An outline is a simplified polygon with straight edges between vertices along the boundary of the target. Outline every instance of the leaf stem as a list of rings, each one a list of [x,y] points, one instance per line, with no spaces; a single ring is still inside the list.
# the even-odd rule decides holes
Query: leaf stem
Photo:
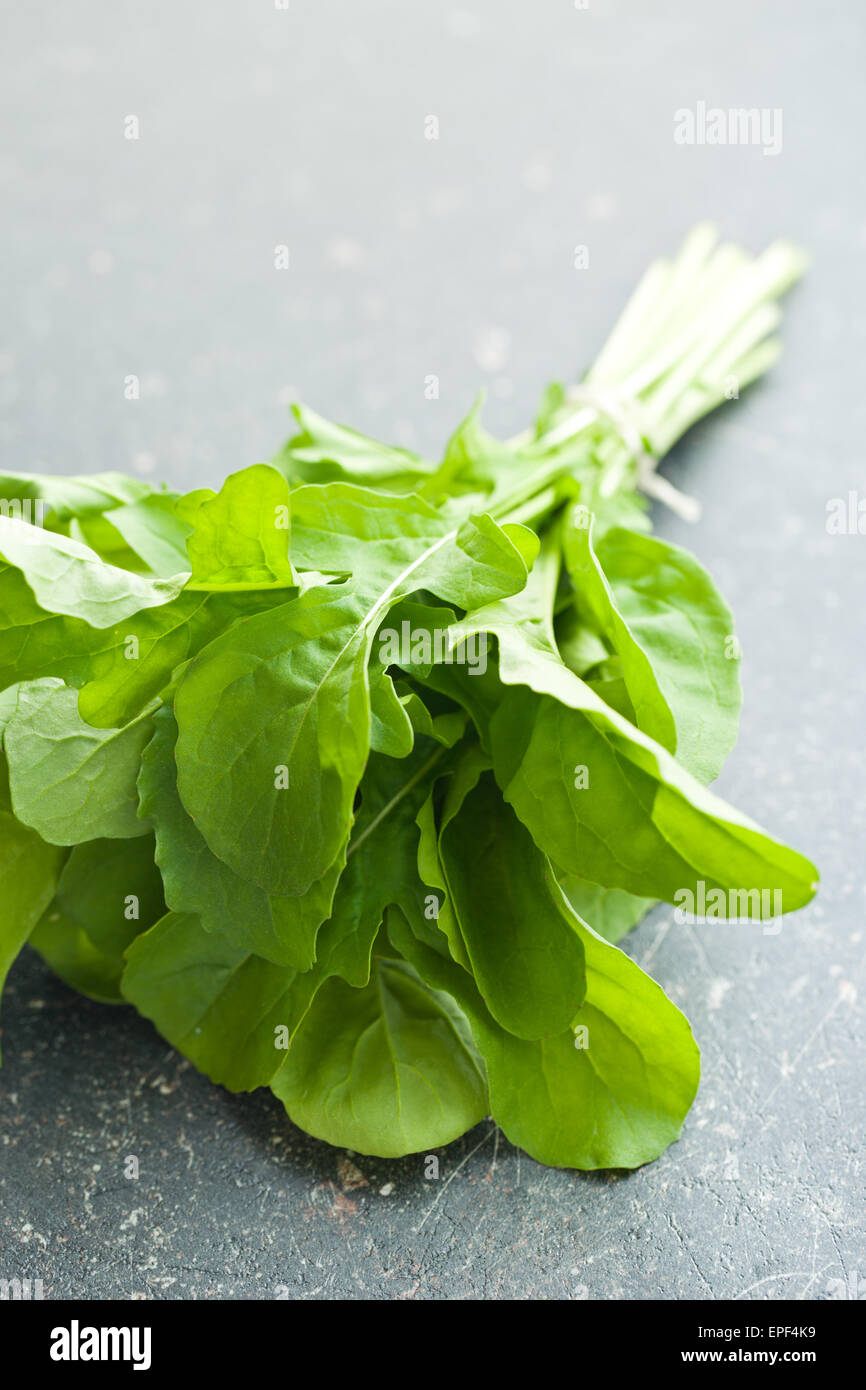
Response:
[[[434,751],[431,756],[390,801],[386,803],[368,825],[350,842],[347,852],[347,859],[351,856],[378,826],[443,756],[447,749],[443,746]]]

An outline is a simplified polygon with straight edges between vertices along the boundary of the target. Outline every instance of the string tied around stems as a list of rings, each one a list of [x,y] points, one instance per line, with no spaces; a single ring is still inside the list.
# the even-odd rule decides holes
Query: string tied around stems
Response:
[[[569,388],[568,396],[571,401],[589,407],[612,424],[636,466],[636,482],[639,489],[665,505],[683,520],[696,523],[701,513],[701,506],[698,500],[683,493],[657,472],[660,457],[648,446],[648,434],[643,424],[640,405],[635,397],[629,398],[614,388],[585,384]],[[616,490],[620,478],[612,476],[600,486],[604,496]]]

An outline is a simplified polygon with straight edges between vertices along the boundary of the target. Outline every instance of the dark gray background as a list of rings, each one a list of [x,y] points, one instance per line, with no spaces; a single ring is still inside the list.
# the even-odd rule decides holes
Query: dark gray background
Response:
[[[697,430],[671,461],[668,474],[705,503],[695,529],[659,514],[659,531],[697,550],[734,606],[744,650],[745,707],[740,744],[718,787],[725,796],[817,860],[824,878],[820,898],[771,937],[754,927],[680,928],[660,909],[639,928],[628,947],[688,1013],[704,1054],[704,1083],[681,1142],[656,1163],[629,1176],[544,1170],[484,1124],[441,1154],[441,1179],[425,1180],[422,1159],[355,1161],[296,1132],[268,1092],[234,1098],[198,1075],[131,1012],[89,1004],[55,981],[29,952],[14,967],[3,1007],[0,1277],[43,1277],[48,1297],[390,1298],[818,1298],[866,1291],[863,1245],[864,1025],[855,994],[863,989],[864,536],[827,536],[826,501],[863,486],[864,396],[863,7],[856,1],[721,4],[471,0],[463,4],[241,0],[29,4],[6,8],[2,190],[9,214],[0,255],[8,292],[0,323],[3,459],[12,470],[132,470],[190,488],[271,454],[287,432],[286,402],[294,392],[328,415],[423,450],[438,450],[482,383],[489,388],[488,426],[510,434],[527,423],[544,383],[585,367],[642,267],[706,216],[754,250],[781,233],[802,242],[815,262],[786,309],[784,357],[768,381]],[[783,150],[675,146],[672,112],[696,104],[783,108]],[[141,377],[142,400],[124,401],[124,376]],[[291,269],[273,269],[274,245],[290,246]],[[589,246],[590,269],[573,269],[574,245]],[[440,400],[424,399],[424,376],[440,376]],[[124,1155],[140,1158],[139,1181],[123,1178]],[[427,115],[439,116],[440,140],[424,140]],[[127,115],[139,116],[140,140],[123,138]]]

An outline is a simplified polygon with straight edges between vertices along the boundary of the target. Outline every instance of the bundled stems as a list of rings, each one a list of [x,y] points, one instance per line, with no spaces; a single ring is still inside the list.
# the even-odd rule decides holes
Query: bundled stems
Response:
[[[690,234],[674,261],[659,260],[648,267],[593,366],[541,434],[528,432],[510,441],[522,454],[539,465],[530,482],[491,509],[498,518],[513,518],[534,498],[541,497],[554,482],[573,471],[576,460],[592,455],[599,470],[598,489],[602,497],[636,486],[691,520],[699,514],[698,505],[656,474],[656,464],[694,423],[766,371],[778,357],[779,343],[773,335],[781,317],[776,300],[801,276],[807,261],[802,251],[780,240],[755,259],[733,245],[719,244],[717,232],[710,224],[701,224]]]

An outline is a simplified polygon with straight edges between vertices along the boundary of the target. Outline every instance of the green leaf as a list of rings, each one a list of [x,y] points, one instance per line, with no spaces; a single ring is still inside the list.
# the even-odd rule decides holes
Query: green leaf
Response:
[[[60,529],[73,540],[93,551],[105,562],[117,568],[141,574],[147,572],[149,567],[135,551],[131,549],[115,526],[107,520],[104,514],[93,514],[79,519],[74,517]],[[180,565],[175,565],[172,574],[189,567],[185,558]]]
[[[591,519],[585,508],[577,507],[563,528],[564,553],[580,610],[620,656],[624,681],[639,727],[669,750],[700,781],[709,782],[717,775],[736,740],[741,695],[737,660],[730,659],[733,619],[708,576],[690,554],[667,543],[617,527],[604,534],[597,556],[593,547]]]
[[[293,553],[298,567],[355,576],[355,589],[376,603],[377,617],[383,616],[396,601],[423,587],[468,611],[522,589],[538,548],[536,537],[522,526],[499,526],[489,515],[470,516],[438,510],[416,495],[405,497],[388,496],[340,482],[321,486],[304,486],[293,493]]]
[[[23,522],[0,516],[0,557],[23,574],[39,605],[44,611],[82,619],[94,628],[107,628],[143,609],[157,607],[168,602],[180,592],[188,576],[182,572],[169,579],[155,579],[129,572],[106,563],[96,552],[74,540]]]
[[[655,904],[655,899],[637,897],[618,889],[607,889],[578,877],[566,875],[558,875],[564,893],[575,913],[599,935],[612,944],[616,944],[639,923]]]
[[[446,708],[434,714],[419,692],[405,682],[401,682],[395,687],[412,724],[415,733],[432,738],[446,747],[453,747],[465,733],[467,724],[467,715],[465,711],[456,707]]]
[[[408,628],[414,639],[405,652],[406,643],[401,644],[399,665],[425,692],[425,699],[445,697],[448,703],[460,707],[473,719],[483,742],[490,719],[501,697],[502,688],[496,669],[496,663],[487,645],[470,650],[467,645],[453,646],[456,615],[453,609],[403,600],[390,614],[389,629],[399,633]],[[425,645],[437,651],[437,646],[452,655],[440,662],[426,659]],[[386,630],[383,626],[377,635],[377,641],[381,640]],[[475,657],[474,664],[470,664],[469,657]],[[430,642],[422,640],[425,633]],[[483,635],[479,641],[487,643]]]
[[[186,544],[191,528],[177,513],[175,494],[156,493],[104,513],[103,520],[115,528],[126,545],[157,575],[168,577],[190,568]]]
[[[417,814],[416,821],[419,831],[417,858],[419,874],[427,885],[436,890],[433,923],[425,930],[425,939],[432,943],[440,935],[453,959],[467,970],[472,969],[461,925],[443,864],[443,837],[460,811],[466,798],[473,792],[490,765],[487,755],[478,744],[468,743],[459,756],[447,783],[438,816],[436,802],[437,788],[435,784]],[[404,902],[403,907],[412,920],[422,926],[422,919],[412,915]],[[423,920],[429,920],[430,914],[425,912]]]
[[[9,720],[14,713],[17,706],[18,688],[17,684],[9,687],[0,693],[0,737],[1,737]]]
[[[274,605],[276,594],[284,602],[288,592],[284,588],[233,592],[185,592],[161,608],[144,611],[100,635],[100,645],[91,644],[87,658],[70,661],[64,669],[40,672],[67,676],[71,683],[80,684],[79,709],[83,718],[99,727],[117,726],[129,721],[157,696],[165,693],[175,671],[228,627]]]
[[[410,715],[395,689],[393,679],[385,667],[374,660],[370,666],[369,680],[370,702],[370,746],[372,750],[398,759],[406,757],[411,751],[414,743],[415,728]]]
[[[152,1021],[165,1038],[213,1080],[234,1091],[248,1090],[268,1083],[287,1057],[284,1045],[290,1042],[324,976],[318,971],[302,974],[252,955],[222,933],[205,933],[194,915],[169,913],[132,943],[127,952],[127,965],[121,983],[123,996]]]
[[[412,816],[427,787],[425,777],[433,770],[420,761],[430,749],[419,748],[407,762],[371,757],[351,855],[340,882],[333,913],[317,935],[315,965],[303,973],[258,957],[240,945],[237,921],[230,928],[205,932],[196,915],[172,912],[138,938],[128,950],[122,992],[168,1040],[214,1080],[235,1091],[268,1084],[284,1062],[289,1047],[316,993],[334,975],[360,990],[370,981],[370,954],[387,902],[400,901],[411,910],[418,887],[403,841],[413,834]]]
[[[644,737],[629,737],[627,722],[601,704],[593,709],[589,690],[567,690],[558,679],[552,683],[574,700],[572,704],[526,690],[509,692],[491,722],[491,744],[497,778],[505,795],[537,843],[562,870],[640,896],[676,901],[683,890],[699,894],[701,881],[707,890],[739,894],[755,889],[771,896],[748,916],[776,916],[779,900],[787,912],[806,904],[814,894],[816,871],[806,859],[771,838],[692,779],[665,751]],[[743,916],[738,895],[736,908],[726,915]],[[583,784],[584,768],[590,784]]]
[[[494,501],[525,480],[528,464],[516,450],[494,438],[481,426],[481,414],[484,398],[480,393],[471,410],[448,441],[442,462],[436,472],[419,491],[437,501],[465,493],[489,494],[488,501]]]
[[[84,476],[66,476],[5,472],[0,477],[0,495],[6,501],[1,514],[18,519],[29,519],[36,525],[49,524],[54,527],[64,524],[71,519],[99,515],[121,504],[133,503],[146,496],[155,494],[152,486],[140,479],[131,478],[116,472],[97,473]],[[31,501],[31,508],[15,507],[15,502]],[[38,509],[34,505],[35,501],[43,504]]]
[[[411,752],[416,734],[431,738],[447,747],[453,746],[463,735],[467,722],[466,712],[458,708],[450,701],[437,701],[444,708],[433,714],[418,690],[405,680],[394,677],[382,663],[381,651],[377,659],[375,642],[369,669],[371,712],[371,750],[396,758],[404,758]],[[381,628],[377,636],[381,639],[384,632]],[[428,691],[428,702],[432,699]]]
[[[33,830],[21,825],[12,813],[6,783],[6,771],[0,759],[0,994],[4,986],[10,967],[51,900],[64,857],[63,851],[45,843]]]
[[[323,587],[310,590],[294,601],[258,615],[214,640],[187,668],[176,692],[178,790],[181,800],[213,852],[237,873],[271,894],[303,894],[330,869],[350,831],[354,797],[369,749],[369,699],[366,680],[367,649],[363,606],[342,588]]]
[[[730,916],[768,917],[803,906],[815,893],[817,873],[810,861],[776,841],[697,782],[666,750],[603,702],[593,690],[561,662],[552,637],[549,604],[539,605],[537,586],[551,587],[547,563],[543,556],[523,594],[485,609],[453,628],[454,641],[478,630],[491,632],[499,640],[499,674],[508,689],[490,722],[489,735],[497,782],[538,845],[562,871],[640,896],[676,901],[677,893],[721,890],[729,895]],[[759,907],[750,901],[745,912],[742,895],[754,890],[764,895]]]
[[[77,922],[64,916],[54,905],[50,905],[30,935],[28,944],[35,949],[43,960],[67,985],[88,997],[100,1002],[113,1004],[125,1002],[120,990],[120,974],[115,960],[98,951],[85,931]]]
[[[568,608],[557,616],[555,634],[556,646],[565,665],[577,675],[584,678],[593,668],[608,659],[610,654],[596,632],[581,622],[575,604],[570,604]]]
[[[175,756],[177,729],[171,710],[165,707],[155,714],[153,737],[144,750],[139,777],[140,813],[152,823],[156,834],[156,858],[164,881],[166,901],[173,912],[197,916],[204,932],[220,934],[244,951],[251,951],[273,963],[304,970],[313,965],[317,931],[330,912],[337,881],[345,861],[345,850],[328,872],[301,897],[269,895],[257,885],[241,877],[212,852],[178,796]]]
[[[199,492],[179,501],[176,509],[181,518],[193,527],[186,543],[192,570],[190,588],[256,588],[264,586],[294,586],[297,582],[288,557],[290,508],[288,487],[283,475],[269,464],[257,464],[229,476],[218,494]]]
[[[563,528],[563,550],[569,574],[575,587],[575,602],[584,620],[591,622],[620,657],[624,682],[638,726],[672,753],[677,749],[677,732],[673,715],[657,681],[650,658],[632,634],[620,613],[592,545],[591,516],[584,506],[578,505],[571,512]]]
[[[214,853],[241,875],[273,894],[303,893],[333,865],[348,832],[354,796],[369,749],[370,721],[367,663],[375,629],[389,608],[422,583],[436,586],[467,608],[525,584],[528,564],[538,545],[521,526],[505,530],[483,515],[457,527],[418,499],[383,498],[342,484],[300,488],[293,498],[295,523],[293,538],[299,564],[319,569],[319,561],[355,571],[352,589],[334,586],[310,590],[290,604],[258,616],[210,644],[182,675],[174,701],[178,727],[178,786],[182,801]],[[287,786],[274,781],[278,767],[286,768]]]
[[[81,619],[45,612],[39,605],[20,571],[8,565],[0,565],[0,687],[49,675],[65,678],[71,684],[84,679],[88,670],[91,652],[97,652],[111,639]]]
[[[271,462],[293,482],[324,483],[334,481],[343,481],[373,487],[381,487],[390,492],[412,491],[433,472],[434,466],[409,451],[388,446],[343,426],[333,424],[306,407],[294,404],[293,409],[300,430]]]
[[[409,759],[398,761],[373,754],[362,784],[362,797],[349,854],[330,917],[317,934],[315,966],[302,973],[250,953],[245,944],[250,934],[246,900],[236,886],[226,888],[227,912],[223,922],[206,933],[196,915],[175,911],[138,939],[129,951],[122,991],[159,1029],[161,1033],[213,1079],[235,1090],[267,1084],[285,1060],[286,1051],[275,1047],[276,1029],[284,1030],[280,1039],[288,1046],[318,989],[334,974],[362,989],[370,979],[370,953],[387,904],[399,901],[409,911],[419,910],[423,891],[415,866],[418,832],[413,819],[435,773],[447,760],[447,751],[421,740]],[[157,745],[172,738],[164,715],[156,718],[156,733],[143,761],[142,786],[154,782]],[[156,819],[158,847],[162,828],[171,847],[172,826],[161,826],[158,807],[165,792],[154,784],[144,800]],[[191,857],[189,861],[190,900],[209,901],[202,874]],[[177,881],[160,857],[169,902],[183,883],[183,862],[177,860]]]
[[[328,982],[317,995],[296,1036],[286,1062],[271,1085],[293,1121],[315,1137],[357,1152],[389,1157],[435,1148],[453,1140],[486,1116],[488,1105],[483,1068],[463,1015],[449,994],[428,987],[406,962],[376,956],[369,986],[356,990],[336,978]]]
[[[143,715],[120,729],[95,729],[83,721],[78,712],[77,692],[52,678],[23,683],[19,688],[16,709],[6,727],[4,739],[8,761],[12,802],[16,817],[53,845],[71,845],[99,838],[127,838],[146,834],[149,827],[138,818],[136,780],[141,754],[152,730],[149,715]]]
[[[120,840],[102,839],[76,845],[67,858],[57,886],[56,905],[64,917],[81,927],[100,954],[115,964],[118,978],[122,969],[124,952],[137,935],[165,914],[162,880],[154,860],[154,840],[151,835],[134,839]]]
[[[43,612],[18,570],[0,566],[0,685],[54,675],[80,688],[79,709],[84,720],[98,727],[116,727],[128,722],[168,685],[174,670],[235,621],[274,605],[276,593],[285,602],[286,589],[230,593],[184,593],[158,608],[145,609],[110,628],[98,630],[79,619]]]
[[[468,975],[420,942],[397,912],[389,915],[389,932],[395,945],[431,987],[450,991],[468,1017],[487,1070],[492,1114],[509,1139],[543,1164],[583,1169],[632,1168],[655,1159],[677,1138],[698,1087],[699,1054],[687,1022],[659,987],[635,963],[576,919],[574,925],[584,944],[587,976],[586,998],[570,1029],[534,1042],[514,1037],[494,1021]]]
[[[119,985],[125,962],[124,953],[133,940],[166,912],[160,876],[154,862],[154,842],[151,836],[130,840],[98,840],[79,845],[70,851],[58,881],[56,895],[30,937],[30,944],[65,982],[90,997],[110,1003],[124,1002]]]
[[[356,932],[364,944],[364,959],[369,961],[369,950],[389,904],[400,903],[408,912],[422,911],[426,890],[418,871],[419,831],[417,817],[437,777],[449,768],[454,757],[422,736],[410,756],[399,760],[381,755],[371,754],[360,788],[361,802],[355,821],[345,867],[337,889],[329,928],[340,931],[348,938]],[[357,971],[351,982],[360,982]]]
[[[466,797],[459,812],[442,831],[440,846],[446,877],[475,980],[491,1014],[502,1027],[522,1038],[536,1039],[565,1029],[583,1000],[585,987],[584,952],[567,912],[562,911],[562,896],[529,834],[511,810],[488,773]]]

